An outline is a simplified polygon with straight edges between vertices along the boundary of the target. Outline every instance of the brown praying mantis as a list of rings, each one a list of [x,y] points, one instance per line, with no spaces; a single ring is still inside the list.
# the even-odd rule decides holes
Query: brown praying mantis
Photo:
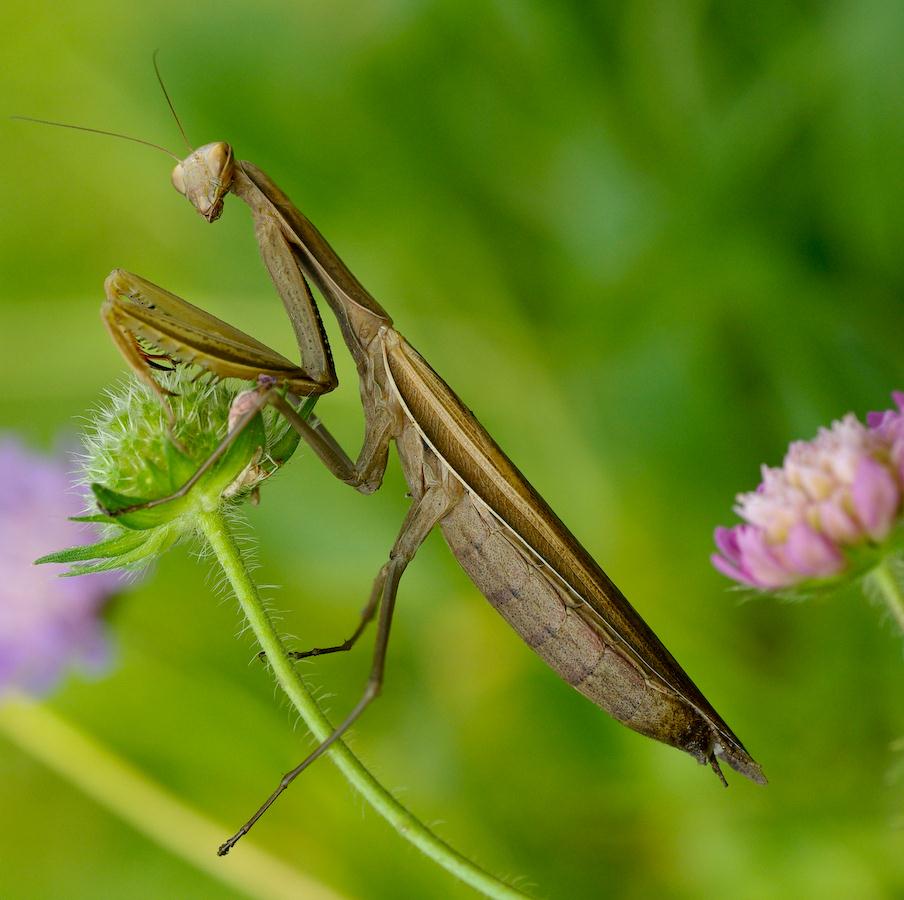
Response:
[[[196,364],[216,375],[259,379],[253,406],[196,474],[172,496],[153,501],[161,504],[187,492],[258,410],[269,402],[284,416],[337,478],[366,494],[379,488],[394,441],[412,502],[387,560],[378,572],[357,628],[343,644],[296,654],[300,657],[350,650],[373,618],[378,619],[371,672],[361,698],[331,735],[281,780],[264,804],[218,852],[225,854],[255,823],[289,784],[356,721],[382,687],[390,629],[401,576],[428,534],[436,525],[471,580],[532,649],[572,686],[631,729],[685,751],[703,764],[709,764],[724,782],[719,759],[755,782],[766,783],[758,764],[626,598],[501,449],[457,395],[395,328],[391,317],[354,276],[320,233],[265,173],[249,162],[235,160],[230,144],[215,141],[190,152],[173,170],[173,184],[209,223],[218,219],[230,191],[250,207],[261,254],[293,325],[302,361],[298,367],[251,337],[143,279],[116,269],[107,280],[103,319],[127,361],[148,384],[156,385],[138,339],[157,346],[175,362]],[[291,398],[328,392],[337,385],[330,350],[308,281],[313,282],[337,319],[345,343],[357,366],[366,433],[358,457],[353,461],[317,417],[300,417]]]

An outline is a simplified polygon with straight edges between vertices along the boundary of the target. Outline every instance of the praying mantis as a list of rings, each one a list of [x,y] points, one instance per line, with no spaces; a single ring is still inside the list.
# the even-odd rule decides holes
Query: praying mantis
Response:
[[[400,578],[430,531],[438,525],[450,549],[472,581],[530,647],[567,682],[630,729],[685,751],[723,777],[719,759],[754,782],[766,783],[759,765],[623,594],[506,455],[464,403],[395,327],[392,318],[361,284],[311,222],[266,174],[250,162],[236,160],[228,142],[214,142],[193,150],[172,170],[173,185],[209,223],[219,218],[229,192],[249,206],[261,255],[293,326],[302,362],[297,366],[253,338],[138,276],[115,269],[105,284],[104,322],[128,363],[166,402],[138,340],[157,346],[175,362],[199,365],[216,376],[258,379],[252,406],[199,471],[174,496],[183,495],[260,408],[271,403],[337,478],[365,494],[379,489],[387,465],[390,443],[394,443],[412,502],[387,558],[377,574],[357,628],[343,643],[293,655],[301,657],[349,650],[376,617],[376,637],[369,679],[359,700],[332,734],[282,779],[261,807],[218,851],[225,855],[298,775],[340,738],[380,693]],[[302,418],[292,399],[329,393],[337,384],[329,344],[308,282],[312,282],[335,316],[345,344],[356,365],[365,424],[364,442],[354,461],[317,417]]]

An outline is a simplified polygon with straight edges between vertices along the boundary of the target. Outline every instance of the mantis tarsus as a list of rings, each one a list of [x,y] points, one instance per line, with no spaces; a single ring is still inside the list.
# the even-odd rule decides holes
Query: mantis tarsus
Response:
[[[237,365],[247,374],[270,376],[259,396],[280,410],[337,478],[367,494],[379,488],[387,464],[389,443],[395,441],[412,503],[387,560],[378,573],[359,626],[345,643],[299,656],[350,649],[370,619],[379,618],[372,668],[363,696],[331,736],[282,779],[274,792],[241,830],[219,848],[223,855],[248,831],[291,781],[347,730],[380,691],[399,579],[430,530],[439,524],[448,545],[474,583],[520,635],[566,681],[629,728],[683,750],[721,775],[719,759],[755,782],[766,782],[760,767],[634,608],[444,381],[394,327],[392,319],[346,267],[319,232],[265,173],[249,162],[235,161],[230,145],[218,141],[193,150],[173,171],[173,184],[208,222],[218,218],[230,190],[251,208],[261,253],[294,327],[303,362],[301,369],[239,332],[145,281],[119,273],[108,284],[107,322],[127,360],[150,380],[147,364],[125,333],[161,344],[161,321],[172,328],[161,347],[179,361],[198,362],[221,376]],[[317,418],[304,421],[271,381],[299,395],[326,392],[336,385],[328,344],[306,278],[312,280],[334,313],[358,371],[366,427],[363,447],[353,462]],[[138,286],[166,302],[148,315],[119,302]]]

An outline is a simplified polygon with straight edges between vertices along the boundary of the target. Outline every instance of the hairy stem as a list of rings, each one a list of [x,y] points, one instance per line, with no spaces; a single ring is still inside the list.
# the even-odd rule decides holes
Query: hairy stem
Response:
[[[317,741],[322,742],[332,733],[333,727],[298,674],[262,603],[256,585],[250,576],[240,551],[222,515],[216,511],[200,514],[200,526],[229,581],[278,682]],[[347,780],[380,815],[403,837],[443,868],[487,897],[513,899],[527,896],[491,875],[444,842],[391,795],[341,740],[333,744],[326,754],[336,765]]]

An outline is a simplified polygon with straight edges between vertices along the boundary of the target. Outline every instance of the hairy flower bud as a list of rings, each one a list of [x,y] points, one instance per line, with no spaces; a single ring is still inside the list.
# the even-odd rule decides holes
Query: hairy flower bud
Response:
[[[173,425],[155,393],[135,378],[107,395],[107,403],[96,412],[83,439],[82,482],[91,487],[98,509],[82,519],[110,525],[104,540],[88,547],[73,548],[45,556],[37,562],[74,562],[70,575],[113,569],[140,567],[173,545],[181,537],[194,531],[197,514],[237,503],[259,486],[278,466],[294,452],[298,437],[281,432],[270,409],[255,414],[185,494],[174,496],[223,443],[232,426],[255,408],[253,391],[242,392],[233,402],[233,392],[224,382],[191,378],[189,373],[181,368],[160,379],[173,415]],[[268,435],[280,431],[274,456]],[[168,497],[172,499],[143,506]]]

